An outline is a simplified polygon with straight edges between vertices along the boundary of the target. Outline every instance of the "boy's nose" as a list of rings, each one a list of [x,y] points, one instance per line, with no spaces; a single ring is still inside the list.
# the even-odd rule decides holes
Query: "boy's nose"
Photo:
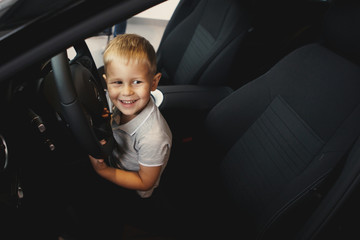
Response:
[[[133,93],[131,86],[127,85],[125,85],[123,89],[123,95],[127,95],[125,96],[130,95]]]

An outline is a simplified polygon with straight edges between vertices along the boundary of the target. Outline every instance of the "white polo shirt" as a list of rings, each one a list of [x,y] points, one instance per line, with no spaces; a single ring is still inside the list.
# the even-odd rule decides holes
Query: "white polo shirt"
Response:
[[[172,141],[172,134],[166,121],[151,98],[146,107],[132,120],[125,124],[119,125],[120,121],[120,113],[118,109],[114,109],[111,124],[114,137],[119,147],[113,151],[113,155],[116,162],[116,167],[130,171],[139,171],[141,165],[149,167],[156,166],[162,166],[161,172],[153,188],[147,191],[137,191],[142,198],[150,197],[153,191],[159,184],[160,178],[169,158]]]

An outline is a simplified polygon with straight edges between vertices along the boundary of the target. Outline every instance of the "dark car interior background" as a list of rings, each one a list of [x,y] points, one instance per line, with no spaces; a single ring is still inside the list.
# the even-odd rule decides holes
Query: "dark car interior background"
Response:
[[[169,161],[157,190],[158,214],[149,222],[122,222],[117,229],[105,229],[113,234],[112,239],[358,239],[360,235],[357,219],[359,214],[360,128],[360,2],[355,0],[242,0],[180,0],[166,27],[157,52],[158,70],[163,76],[158,88],[163,97],[158,106],[173,132],[173,145]],[[107,117],[101,117],[103,109],[107,107],[106,85],[85,41],[100,31],[165,1],[161,0],[89,1],[20,1],[8,1],[9,7],[0,10],[0,106],[0,194],[1,238],[22,239],[31,237],[43,239],[57,239],[64,229],[70,227],[77,238],[88,235],[84,231],[77,208],[94,196],[91,183],[99,181],[90,164],[88,154],[99,157],[108,155],[112,148],[112,134]],[[77,56],[70,60],[65,56],[68,47],[74,47]],[[109,140],[107,145],[101,146],[98,141],[104,138]],[[127,235],[126,231],[133,231],[133,238]]]

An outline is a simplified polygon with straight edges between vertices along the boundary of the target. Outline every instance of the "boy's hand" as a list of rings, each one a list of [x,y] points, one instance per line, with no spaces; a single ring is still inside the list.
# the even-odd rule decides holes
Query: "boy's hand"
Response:
[[[104,159],[97,159],[93,157],[90,154],[89,156],[90,160],[92,165],[95,170],[95,171],[99,172],[97,171],[104,169],[108,167],[105,162]],[[104,140],[100,140],[100,142],[102,145],[106,144],[106,140],[102,139]]]
[[[90,155],[89,154],[89,158],[93,167],[96,172],[97,172],[104,169],[108,167],[105,162],[104,159],[97,159],[93,157]]]

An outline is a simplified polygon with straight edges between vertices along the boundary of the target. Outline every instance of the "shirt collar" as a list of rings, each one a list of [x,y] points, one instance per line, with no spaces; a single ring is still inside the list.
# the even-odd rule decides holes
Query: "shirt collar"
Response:
[[[119,129],[123,131],[132,136],[136,133],[136,132],[144,123],[150,116],[154,109],[155,105],[152,98],[150,98],[150,100],[146,106],[135,118],[128,122],[124,124],[120,125],[117,124],[116,121],[112,120],[112,129],[115,130]],[[113,112],[117,115],[120,116],[118,108],[117,110]]]

